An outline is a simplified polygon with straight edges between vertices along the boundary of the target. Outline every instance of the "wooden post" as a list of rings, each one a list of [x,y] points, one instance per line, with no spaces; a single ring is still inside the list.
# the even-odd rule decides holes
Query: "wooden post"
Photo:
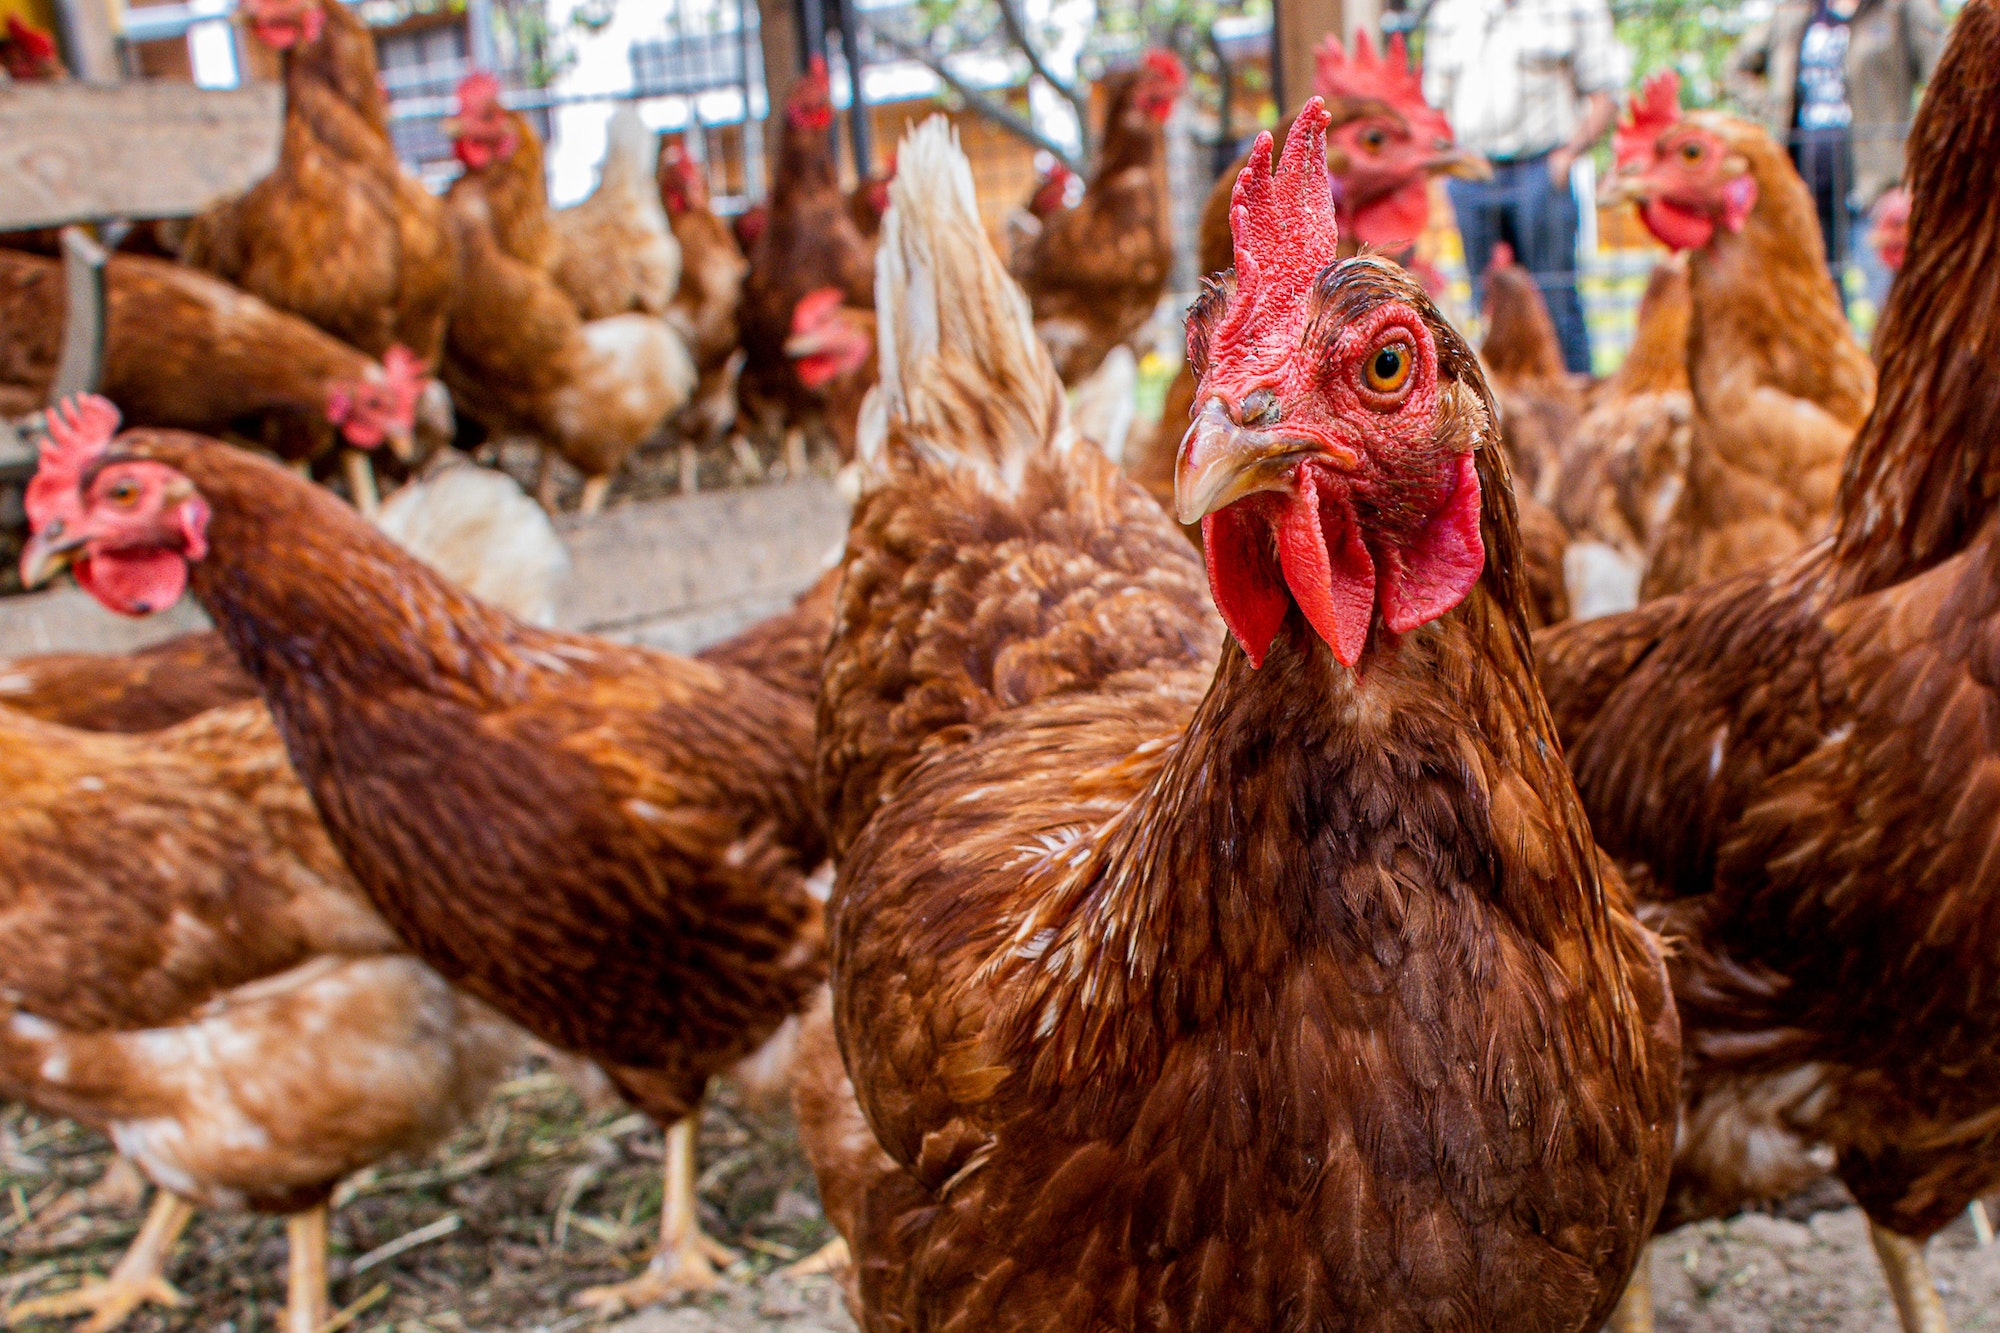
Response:
[[[1314,84],[1314,47],[1327,33],[1344,33],[1344,0],[1273,0],[1272,60],[1277,106],[1281,119],[1290,116],[1312,95]]]

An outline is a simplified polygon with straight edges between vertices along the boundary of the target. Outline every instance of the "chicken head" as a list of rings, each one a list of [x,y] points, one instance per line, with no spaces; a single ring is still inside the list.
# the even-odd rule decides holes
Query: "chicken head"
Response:
[[[1338,113],[1329,143],[1329,166],[1353,235],[1364,244],[1390,250],[1411,243],[1423,232],[1429,217],[1428,177],[1440,173],[1485,180],[1492,172],[1483,155],[1458,147],[1448,119],[1424,100],[1419,72],[1410,66],[1402,35],[1392,37],[1384,54],[1378,54],[1367,32],[1360,32],[1350,55],[1336,36],[1329,35],[1316,50],[1315,90]]]
[[[494,163],[509,160],[520,144],[511,118],[500,101],[501,87],[496,77],[484,71],[476,71],[462,79],[457,90],[458,112],[445,122],[445,131],[452,139],[454,156],[469,171],[475,171]]]
[[[1235,268],[1210,283],[1189,319],[1189,357],[1197,379],[1196,417],[1181,446],[1175,481],[1179,519],[1202,524],[1210,587],[1222,617],[1254,665],[1260,665],[1294,602],[1344,666],[1357,665],[1378,621],[1389,634],[1405,634],[1449,611],[1470,592],[1484,567],[1480,491],[1473,451],[1491,432],[1491,410],[1475,356],[1407,272],[1372,255],[1340,262],[1324,149],[1329,113],[1315,97],[1296,120],[1275,169],[1271,134],[1261,134],[1233,190],[1231,213]]]
[[[242,0],[238,12],[258,40],[273,50],[283,51],[315,42],[324,30],[326,19],[319,0]]]
[[[830,286],[805,295],[796,305],[785,349],[801,382],[808,388],[818,390],[836,378],[863,365],[874,347],[871,332],[857,324],[844,308],[841,290]]]
[[[1187,73],[1182,63],[1171,51],[1155,48],[1147,52],[1143,58],[1141,79],[1134,100],[1138,108],[1156,121],[1163,124],[1170,118],[1177,99],[1187,84]]]
[[[406,348],[394,346],[385,353],[381,364],[359,379],[336,381],[328,387],[327,417],[350,445],[370,450],[386,443],[398,457],[407,459],[413,455],[416,412],[428,386],[425,363]]]
[[[1759,190],[1748,159],[1731,146],[1719,123],[1702,114],[1683,116],[1678,103],[1679,77],[1671,68],[1649,78],[1618,128],[1614,140],[1616,168],[1600,193],[1601,202],[1637,202],[1643,223],[1658,240],[1674,250],[1702,249],[1713,240],[1719,227],[1731,233],[1741,232],[1756,202]]]
[[[795,127],[821,133],[831,126],[834,114],[831,99],[829,77],[824,57],[814,56],[810,62],[807,71],[794,87],[786,104],[786,115]]]
[[[106,400],[87,395],[65,404],[59,414],[68,428],[55,449],[46,451],[32,487],[39,487],[29,514],[32,536],[21,556],[21,578],[27,587],[41,586],[63,568],[70,567],[79,585],[110,610],[137,617],[170,608],[186,590],[189,564],[206,557],[209,507],[189,479],[171,467],[152,460],[118,457],[111,448],[119,414]]]
[[[61,80],[67,74],[52,36],[17,16],[9,14],[6,19],[4,32],[0,32],[0,66],[11,79],[24,82],[43,82]]]
[[[1906,258],[1911,210],[1911,198],[1908,189],[1899,185],[1885,192],[1871,209],[1869,241],[1886,269],[1892,274],[1900,272]]]
[[[710,196],[708,186],[700,163],[690,154],[681,138],[677,135],[663,137],[660,148],[658,170],[663,206],[670,215],[680,216],[708,206]]]

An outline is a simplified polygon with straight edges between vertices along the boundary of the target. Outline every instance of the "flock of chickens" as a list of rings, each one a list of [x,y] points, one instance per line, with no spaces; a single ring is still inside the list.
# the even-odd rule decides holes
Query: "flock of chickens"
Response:
[[[1681,112],[1671,75],[1650,81],[1621,122],[1610,184],[1678,256],[1655,276],[1626,368],[1598,385],[1564,376],[1533,282],[1500,267],[1477,352],[1391,255],[1420,230],[1429,176],[1481,169],[1422,100],[1400,50],[1325,48],[1319,96],[1216,186],[1183,376],[1121,465],[1072,396],[1131,339],[1167,280],[1158,133],[1182,76],[1165,57],[1120,77],[1101,164],[1075,207],[1039,190],[1009,260],[996,253],[952,131],[934,120],[904,138],[892,183],[838,191],[821,70],[785,108],[778,175],[743,269],[682,155],[666,150],[670,246],[622,205],[650,194],[629,132],[590,207],[549,215],[533,129],[474,79],[453,128],[466,174],[443,202],[393,184],[361,31],[333,0],[252,0],[253,31],[287,53],[286,151],[277,175],[180,237],[180,248],[270,304],[161,260],[113,261],[115,384],[179,377],[309,453],[328,429],[357,449],[414,433],[437,365],[457,409],[608,474],[649,412],[733,410],[825,415],[850,453],[860,493],[841,561],[789,610],[692,659],[545,629],[548,553],[501,538],[375,524],[294,471],[155,409],[88,396],[50,410],[21,572],[31,587],[66,569],[105,607],[144,616],[192,594],[217,628],[136,656],[21,659],[0,670],[0,1093],[97,1126],[161,1189],[141,1236],[107,1279],[15,1307],[110,1327],[165,1286],[171,1244],[197,1205],[285,1213],[293,1252],[287,1333],[326,1322],[326,1202],[344,1175],[443,1135],[532,1039],[592,1063],[668,1134],[659,1249],[642,1275],[577,1297],[607,1311],[713,1286],[731,1256],[698,1226],[694,1121],[710,1080],[756,1055],[784,1070],[837,1245],[825,1256],[862,1328],[889,1330],[1647,1329],[1649,1236],[1838,1177],[1863,1208],[1906,1333],[1944,1330],[1923,1243],[2000,1179],[2000,377],[2000,4],[1968,0],[1911,133],[1907,253],[1870,360],[1846,329],[1804,188],[1764,131],[1725,113]],[[272,222],[310,191],[398,237],[367,253]],[[316,360],[308,322],[277,312],[287,282],[315,326],[350,308],[355,363]],[[288,398],[255,368],[293,346],[322,398]],[[175,336],[116,310],[186,310]]]

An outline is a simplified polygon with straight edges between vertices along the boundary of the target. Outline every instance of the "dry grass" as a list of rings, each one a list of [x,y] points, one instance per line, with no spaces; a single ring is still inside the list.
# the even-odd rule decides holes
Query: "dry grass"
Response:
[[[389,1161],[347,1183],[335,1201],[330,1268],[334,1305],[368,1302],[350,1326],[357,1333],[582,1328],[593,1320],[568,1304],[577,1289],[632,1276],[644,1263],[656,1231],[661,1192],[659,1130],[621,1105],[593,1113],[558,1074],[537,1065],[503,1086],[480,1118],[427,1158]],[[699,1301],[664,1327],[698,1329],[849,1328],[831,1282],[766,1279],[773,1269],[831,1239],[785,1108],[747,1105],[730,1085],[722,1085],[705,1112],[701,1141],[703,1222],[709,1233],[743,1254],[731,1291]],[[92,1184],[112,1160],[105,1138],[64,1120],[10,1105],[0,1117],[0,1304],[56,1292],[108,1271],[137,1229],[144,1205],[99,1209],[48,1222],[67,1193]],[[249,1333],[276,1326],[284,1301],[285,1238],[280,1219],[204,1212],[189,1229],[167,1273],[188,1301],[184,1310],[143,1310],[125,1325],[134,1333],[193,1328]],[[356,1273],[357,1260],[406,1237],[420,1242]]]

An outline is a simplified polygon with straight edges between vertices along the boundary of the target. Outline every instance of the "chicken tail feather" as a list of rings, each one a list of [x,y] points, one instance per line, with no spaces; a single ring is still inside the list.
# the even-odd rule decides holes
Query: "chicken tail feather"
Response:
[[[876,260],[880,402],[862,415],[861,459],[872,480],[907,460],[919,466],[968,467],[1011,491],[1026,460],[1040,449],[1066,450],[1075,438],[1060,380],[1035,333],[1028,302],[994,249],[981,220],[967,160],[948,121],[939,115],[910,131],[898,151],[898,170]]]

